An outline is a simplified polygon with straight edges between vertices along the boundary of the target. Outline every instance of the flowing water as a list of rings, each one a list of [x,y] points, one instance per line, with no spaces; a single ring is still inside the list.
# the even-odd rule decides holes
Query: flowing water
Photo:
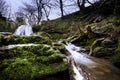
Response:
[[[15,32],[14,35],[27,36],[31,36],[29,35],[33,34],[32,27],[29,25],[22,25],[18,27]]]
[[[109,63],[100,59],[97,59],[89,56],[82,52],[79,51],[81,50],[80,47],[78,47],[70,43],[67,43],[65,46],[67,50],[70,54],[68,57],[67,55],[69,63],[71,63],[71,65],[75,74],[75,75],[73,74],[74,79],[77,80],[120,80],[120,70],[116,68]],[[27,36],[31,36],[29,35],[33,34],[32,27],[29,25],[22,25],[18,27],[14,34],[14,35]],[[19,44],[15,45],[10,45],[6,47],[9,48],[13,48],[17,46],[38,46],[34,44],[23,44],[21,45]],[[74,60],[71,60],[72,59]]]
[[[84,53],[80,52],[80,48],[70,43],[67,43],[65,46],[68,51],[70,54],[68,57],[69,62],[71,57],[72,58],[73,58],[75,63],[73,65],[72,63],[73,70],[75,74],[74,76],[75,80],[120,80],[120,70],[113,66],[109,62],[99,59],[94,58],[89,56]]]
[[[9,48],[10,49],[11,48],[18,47],[31,46],[38,46],[40,44],[35,44],[32,43],[28,44],[17,44],[5,46],[5,48]]]

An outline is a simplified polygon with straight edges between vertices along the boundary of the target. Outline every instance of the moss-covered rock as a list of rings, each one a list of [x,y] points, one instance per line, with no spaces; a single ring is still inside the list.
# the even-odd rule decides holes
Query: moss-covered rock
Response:
[[[43,37],[43,34],[39,35],[33,36],[16,36],[12,35],[6,36],[2,36],[0,39],[0,44],[3,45],[16,44],[22,44],[29,43],[42,44],[42,43],[45,44],[51,44],[51,39],[47,36],[44,35]]]
[[[40,44],[37,46],[31,46],[17,47],[9,49],[6,49],[2,51],[0,51],[0,80],[35,80],[43,78],[48,76],[51,75],[57,74],[57,73],[66,71],[68,69],[68,65],[67,61],[66,56],[62,54],[56,49],[55,50],[52,46]]]
[[[109,39],[105,39],[101,42],[101,46],[106,47],[111,46],[109,45],[113,45],[113,41]]]
[[[58,49],[60,52],[64,54],[65,52],[65,48],[64,44],[60,42],[55,42],[57,43],[53,43],[54,47]]]
[[[111,62],[116,66],[120,68],[120,53],[116,53],[111,59]]]
[[[107,55],[107,52],[105,48],[101,47],[96,47],[93,51],[93,56],[98,57],[103,57]]]
[[[113,64],[120,68],[120,38],[118,38],[118,46],[116,50],[115,49],[115,53],[111,58],[111,60]]]

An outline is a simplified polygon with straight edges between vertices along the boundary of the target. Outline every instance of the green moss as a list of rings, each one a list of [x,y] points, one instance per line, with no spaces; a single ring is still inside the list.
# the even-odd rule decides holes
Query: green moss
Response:
[[[2,36],[0,33],[0,47],[2,44],[3,34]]]
[[[5,21],[0,19],[0,32],[14,32],[14,31],[16,28],[16,24],[14,22],[7,20]]]
[[[58,43],[54,43],[54,47],[58,49],[60,52],[64,54],[65,52],[65,47],[63,43],[62,43],[56,42]]]
[[[111,62],[116,66],[120,68],[120,53],[116,53],[111,59]]]
[[[113,41],[110,40],[110,39],[106,39],[101,42],[101,46],[106,47],[109,45],[113,45]]]
[[[93,51],[93,56],[98,57],[103,57],[107,55],[107,50],[105,48],[101,47],[96,47]]]
[[[65,39],[63,38],[65,38],[63,34],[53,33],[52,32],[51,36],[53,40]]]
[[[114,54],[111,58],[112,63],[118,67],[120,68],[120,38],[118,38],[118,46],[116,50],[115,51],[115,56]]]
[[[42,35],[36,36],[21,36],[23,37],[19,36],[10,35],[8,36],[3,36],[0,40],[2,40],[1,43],[3,45],[16,44],[22,44],[29,43],[42,44],[51,44],[51,39],[49,37],[45,36],[40,36]]]
[[[115,25],[117,26],[120,25],[120,20],[119,16],[114,16],[110,17],[109,21]]]
[[[90,49],[90,48],[95,46],[96,44],[96,40],[94,39],[89,39],[89,41],[88,39],[84,45],[86,46],[84,47],[86,50]]]
[[[46,77],[50,75],[53,75],[66,70],[68,69],[67,60],[64,59],[66,59],[65,55],[61,54],[58,50],[54,49],[52,46],[40,44],[37,46],[31,46],[21,47],[17,47],[10,49],[6,49],[2,51],[0,51],[0,80],[24,80],[22,79],[27,80],[33,80],[40,79],[44,77]]]

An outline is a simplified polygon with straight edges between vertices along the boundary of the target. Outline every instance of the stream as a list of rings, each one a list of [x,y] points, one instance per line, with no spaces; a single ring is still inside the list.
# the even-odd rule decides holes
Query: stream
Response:
[[[113,66],[108,62],[104,60],[99,59],[91,57],[92,56],[89,56],[82,52],[80,52],[81,48],[74,45],[70,43],[67,43],[65,46],[67,50],[67,51],[71,54],[67,56],[68,59],[70,64],[71,64],[72,67],[75,74],[73,76],[75,80],[120,80],[120,70]]]
[[[65,47],[69,54],[67,57],[68,59],[68,63],[70,64],[70,68],[72,68],[72,69],[74,73],[75,74],[69,74],[73,76],[74,80],[120,80],[120,70],[118,69],[108,62],[104,60],[95,58],[87,55],[85,53],[81,52],[81,48],[72,44],[73,43],[67,43],[66,42]],[[14,35],[26,36],[30,36],[33,33],[32,28],[31,26],[27,25],[21,25],[23,26],[19,26],[17,30],[15,31]],[[25,46],[39,46],[36,44],[32,44],[33,43],[29,44],[21,44],[11,45],[3,47],[1,47],[1,49],[8,48],[12,48],[20,46],[22,47]],[[72,78],[71,80],[73,80]]]
[[[72,80],[120,80],[120,70],[115,67],[107,61],[100,59],[99,59],[89,56],[86,54],[82,52],[80,52],[81,50],[81,48],[74,45],[70,43],[67,43],[65,46],[66,49],[69,53],[68,57],[67,55],[68,61],[68,63],[71,65],[68,67],[72,68],[72,69],[74,73],[75,74],[69,74],[71,75],[75,78],[73,79],[69,79]],[[18,47],[29,46],[38,46],[38,44],[18,44],[14,45],[9,45],[3,48],[12,48],[16,47],[20,46]]]

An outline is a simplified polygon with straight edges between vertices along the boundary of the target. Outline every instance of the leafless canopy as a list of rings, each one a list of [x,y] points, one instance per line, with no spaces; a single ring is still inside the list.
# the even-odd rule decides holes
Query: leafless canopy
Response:
[[[1,15],[5,15],[8,9],[8,5],[6,4],[5,0],[0,0],[0,13]]]

